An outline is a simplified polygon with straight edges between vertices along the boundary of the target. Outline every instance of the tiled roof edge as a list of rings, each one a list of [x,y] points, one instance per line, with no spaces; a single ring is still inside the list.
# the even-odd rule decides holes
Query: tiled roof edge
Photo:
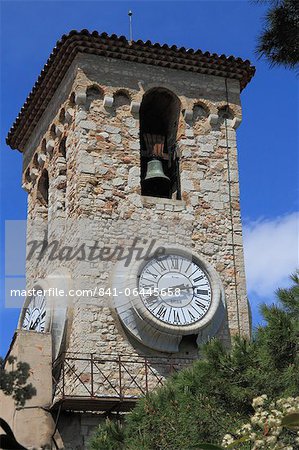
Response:
[[[166,44],[152,43],[148,41],[144,42],[140,40],[130,43],[124,36],[110,35],[106,33],[90,32],[86,30],[77,31],[73,30],[68,34],[63,36],[56,44],[37,80],[26,100],[10,130],[6,139],[7,144],[14,149],[18,149],[22,151],[30,135],[46,108],[49,102],[75,57],[79,53],[87,53],[136,62],[194,72],[221,76],[239,80],[241,90],[245,88],[255,73],[255,69],[248,60],[244,60],[231,56],[213,54],[199,50],[180,48],[174,45],[170,46]]]

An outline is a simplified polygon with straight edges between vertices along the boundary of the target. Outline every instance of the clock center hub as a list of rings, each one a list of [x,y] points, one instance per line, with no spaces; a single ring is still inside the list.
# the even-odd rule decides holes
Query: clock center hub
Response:
[[[162,297],[165,303],[173,307],[184,307],[188,305],[191,301],[193,297],[193,290],[192,285],[188,277],[183,274],[176,272],[169,272],[163,275],[162,275],[158,282],[158,287],[159,291],[165,292]],[[168,293],[168,289],[172,291]]]

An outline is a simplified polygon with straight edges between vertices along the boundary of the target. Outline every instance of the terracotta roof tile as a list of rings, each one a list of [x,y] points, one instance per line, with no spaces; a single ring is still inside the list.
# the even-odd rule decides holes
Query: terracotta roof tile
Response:
[[[170,46],[166,44],[162,45],[158,43],[153,44],[149,40],[145,42],[141,40],[130,42],[123,36],[118,37],[115,33],[110,36],[106,33],[90,32],[85,29],[80,31],[72,30],[68,35],[64,35],[57,43],[9,132],[6,141],[11,148],[23,151],[28,139],[75,57],[79,53],[87,53],[131,61],[135,61],[151,65],[166,67],[193,72],[216,75],[239,80],[241,89],[244,89],[255,73],[255,68],[251,66],[250,61],[232,56],[219,55],[192,49],[178,48],[174,45]]]

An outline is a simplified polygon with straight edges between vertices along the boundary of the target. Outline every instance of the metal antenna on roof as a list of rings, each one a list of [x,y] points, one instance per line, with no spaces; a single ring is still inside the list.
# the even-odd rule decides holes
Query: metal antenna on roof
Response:
[[[128,13],[129,19],[129,42],[131,45],[133,40],[132,29],[132,16],[133,14],[131,10],[130,9]]]

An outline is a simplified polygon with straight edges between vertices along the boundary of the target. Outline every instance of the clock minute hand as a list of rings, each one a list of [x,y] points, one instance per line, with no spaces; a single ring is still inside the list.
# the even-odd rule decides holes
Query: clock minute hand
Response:
[[[165,299],[161,295],[161,292],[158,292],[160,293],[150,295],[150,296],[146,298],[146,300],[148,303],[152,301],[152,303],[156,305],[155,307],[159,305],[164,302]],[[162,297],[158,300],[158,297],[160,296]],[[182,286],[180,285],[176,286],[178,287]]]
[[[156,306],[157,306],[165,301],[165,297],[164,299],[162,295],[160,299],[161,300],[156,299],[161,295],[161,292],[158,292],[160,293],[150,295],[146,300],[148,302],[149,302],[153,299],[154,301],[152,302],[156,304]],[[192,286],[187,286],[183,284],[178,285],[168,287],[171,289],[176,289],[187,290],[192,289]],[[174,297],[169,297],[172,298]]]
[[[183,287],[177,286],[173,286],[172,289],[180,288],[182,290],[187,290],[194,289],[202,286],[198,285],[190,286],[180,285]]]
[[[188,290],[194,288],[191,286],[187,286],[183,284],[179,285],[172,286],[169,288],[173,289]]]
[[[181,285],[169,286],[170,289],[183,289],[187,287],[183,284],[179,284]]]

